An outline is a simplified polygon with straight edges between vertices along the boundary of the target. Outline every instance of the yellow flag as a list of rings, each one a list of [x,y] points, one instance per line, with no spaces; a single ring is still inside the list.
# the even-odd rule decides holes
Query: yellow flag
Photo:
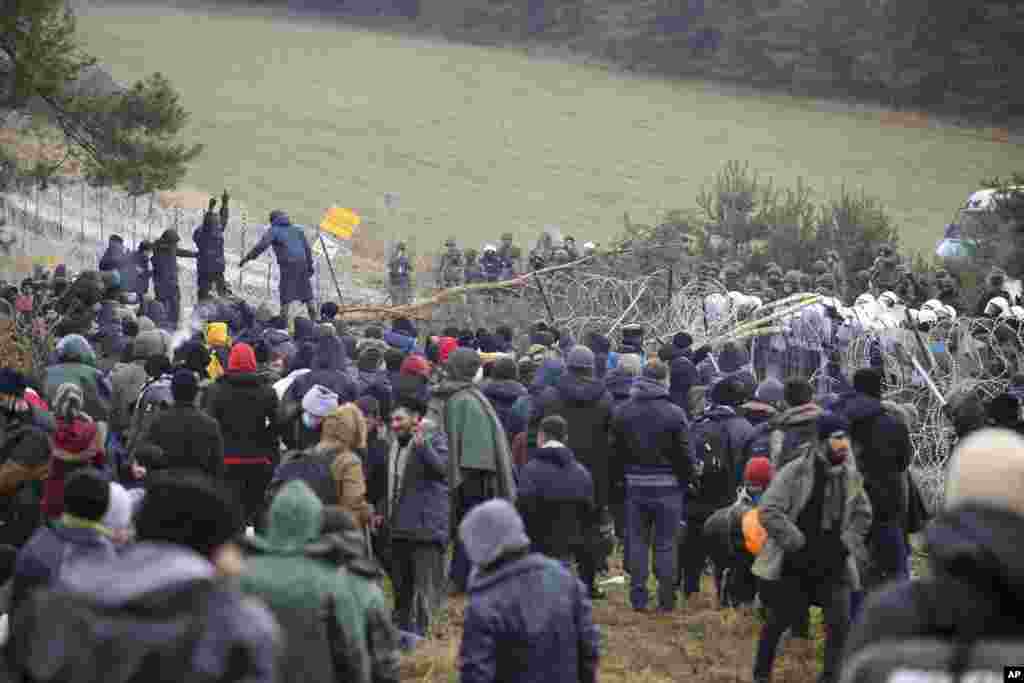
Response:
[[[336,207],[330,207],[320,225],[321,230],[339,239],[348,240],[352,238],[356,228],[361,222],[361,217],[352,209]]]

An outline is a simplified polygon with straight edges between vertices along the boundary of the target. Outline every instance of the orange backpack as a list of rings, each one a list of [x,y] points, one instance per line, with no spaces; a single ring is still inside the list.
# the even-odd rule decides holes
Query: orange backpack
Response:
[[[742,514],[741,525],[743,536],[745,549],[753,556],[757,556],[763,548],[767,539],[767,533],[760,522],[759,511],[756,507]]]

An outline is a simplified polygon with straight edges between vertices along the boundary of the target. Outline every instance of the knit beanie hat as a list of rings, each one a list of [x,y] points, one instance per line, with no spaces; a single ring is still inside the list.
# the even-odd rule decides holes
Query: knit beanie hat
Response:
[[[411,354],[404,359],[400,368],[400,374],[405,375],[411,375],[425,377],[429,377],[431,372],[431,367],[429,361],[419,354]]]
[[[249,344],[243,343],[238,343],[232,347],[229,357],[228,370],[234,372],[256,372],[257,366],[254,350]]]
[[[228,328],[227,323],[223,322],[213,322],[208,324],[206,334],[206,340],[208,345],[212,347],[225,347],[229,345]]]
[[[110,485],[95,468],[86,467],[77,470],[68,477],[64,485],[64,512],[83,519],[99,522],[107,512],[110,505]]]
[[[84,395],[80,385],[73,383],[67,382],[59,385],[55,394],[54,405],[54,411],[56,416],[70,422],[81,413],[84,407]]]
[[[567,355],[566,360],[566,366],[571,369],[593,370],[595,367],[595,359],[594,354],[588,347],[577,345],[572,348]]]
[[[472,381],[479,369],[481,364],[481,360],[478,353],[471,348],[459,347],[450,355],[446,366],[451,374],[454,381]]]
[[[745,398],[742,384],[735,377],[725,377],[719,381],[712,387],[711,394],[711,398],[712,402],[718,405],[731,407],[735,407],[741,404]]]
[[[102,525],[111,530],[121,530],[128,529],[131,525],[132,520],[133,502],[131,495],[118,482],[110,482],[109,487],[109,505],[106,513],[102,519]]]
[[[518,380],[519,369],[515,359],[506,356],[498,359],[494,364],[491,377],[495,380]]]
[[[882,396],[882,373],[878,370],[874,368],[862,368],[855,373],[853,380],[854,389],[858,392],[880,400]]]
[[[323,303],[320,308],[321,317],[325,320],[333,320],[338,315],[339,309],[338,305],[334,302],[329,301]]]
[[[335,411],[339,405],[339,397],[336,393],[321,385],[317,384],[312,387],[307,391],[302,400],[302,407],[303,411],[316,418],[323,418]]]
[[[762,490],[766,489],[774,476],[775,472],[773,465],[767,457],[759,456],[750,459],[747,464],[744,470],[744,481],[747,486],[755,487]]]
[[[0,394],[19,397],[22,396],[27,386],[27,382],[24,376],[19,372],[11,368],[0,368]]]
[[[367,426],[362,411],[353,403],[345,403],[323,418],[321,429],[321,443],[325,443],[352,451],[366,447],[367,439]]]
[[[688,349],[692,346],[693,340],[692,336],[685,332],[679,332],[673,338],[673,345],[680,349]]]
[[[372,371],[376,370],[380,367],[382,356],[380,349],[374,346],[370,346],[362,350],[357,361],[357,366],[359,370],[368,371]]]
[[[182,404],[189,404],[194,402],[199,390],[199,380],[195,372],[187,368],[179,368],[174,373],[171,383],[171,391],[174,402]]]
[[[965,503],[975,502],[1008,510],[1024,518],[1024,438],[1010,430],[995,428],[985,428],[972,433],[961,441],[951,457],[946,481],[945,504],[948,509]]]
[[[618,357],[617,368],[624,374],[631,376],[638,376],[642,369],[642,359],[640,355],[636,354],[623,354]]]
[[[827,439],[833,434],[837,432],[849,432],[850,426],[847,420],[840,415],[830,412],[824,412],[817,418],[817,429],[819,440],[823,441]]]
[[[460,525],[459,534],[471,562],[478,567],[483,568],[489,567],[507,553],[527,550],[530,545],[522,519],[514,507],[504,499],[492,499],[471,509]]]
[[[785,389],[783,384],[777,379],[773,377],[767,377],[757,388],[755,392],[755,398],[759,401],[767,403],[782,403],[785,399]]]
[[[241,508],[231,494],[211,479],[198,474],[175,472],[161,472],[147,478],[146,492],[136,518],[137,540],[172,543],[189,548],[208,559],[215,549],[232,539],[242,531],[244,522]],[[103,487],[109,493],[110,487]]]

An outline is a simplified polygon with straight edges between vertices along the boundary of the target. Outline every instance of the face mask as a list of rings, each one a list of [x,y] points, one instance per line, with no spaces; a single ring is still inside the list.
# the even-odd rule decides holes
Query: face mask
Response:
[[[314,430],[318,430],[322,422],[322,418],[319,418],[308,413],[304,412],[302,415],[302,420],[303,424],[307,429]]]

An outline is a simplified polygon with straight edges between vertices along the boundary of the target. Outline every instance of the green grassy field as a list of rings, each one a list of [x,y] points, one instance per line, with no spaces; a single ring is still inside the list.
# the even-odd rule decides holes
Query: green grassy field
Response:
[[[700,187],[729,159],[749,160],[753,168],[787,186],[801,177],[826,196],[844,185],[880,197],[901,226],[907,245],[930,250],[954,211],[983,177],[1024,169],[1024,147],[990,142],[947,130],[883,127],[874,113],[826,111],[817,103],[780,96],[736,95],[709,83],[679,82],[610,73],[603,68],[527,58],[522,52],[457,45],[342,28],[269,19],[106,8],[81,12],[79,28],[86,44],[124,82],[158,70],[173,78],[193,116],[190,135],[209,146],[186,180],[190,186],[217,192],[226,185],[262,220],[271,208],[282,207],[303,221],[314,221],[332,202],[358,209],[381,236],[411,235],[428,248],[449,234],[475,245],[508,229],[531,241],[547,223],[581,239],[606,239],[619,230],[624,211],[638,222],[654,222],[668,209],[693,207]],[[386,192],[398,193],[401,205],[389,217],[382,200]]]

